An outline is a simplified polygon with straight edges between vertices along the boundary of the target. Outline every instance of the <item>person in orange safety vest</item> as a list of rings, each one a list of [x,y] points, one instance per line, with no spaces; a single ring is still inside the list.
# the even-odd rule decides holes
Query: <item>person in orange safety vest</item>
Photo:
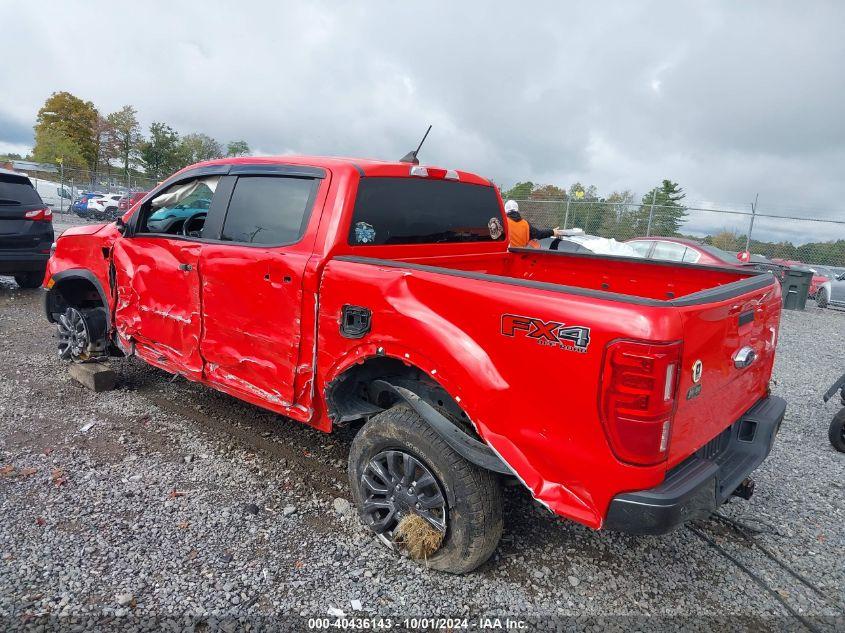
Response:
[[[536,228],[532,226],[520,215],[518,204],[515,200],[508,200],[505,205],[508,226],[509,246],[518,248],[529,247],[539,248],[538,240],[554,236],[561,236],[565,232],[558,227],[552,229],[548,229]]]

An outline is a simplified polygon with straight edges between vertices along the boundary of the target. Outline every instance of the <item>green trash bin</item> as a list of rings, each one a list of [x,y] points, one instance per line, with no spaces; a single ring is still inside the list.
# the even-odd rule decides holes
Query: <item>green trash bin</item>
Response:
[[[798,310],[804,310],[813,274],[812,270],[806,267],[800,266],[790,266],[785,272],[782,285],[783,309]]]

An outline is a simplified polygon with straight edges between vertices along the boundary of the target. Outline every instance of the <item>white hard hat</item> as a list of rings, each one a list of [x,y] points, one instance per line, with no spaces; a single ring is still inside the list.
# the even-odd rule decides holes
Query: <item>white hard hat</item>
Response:
[[[505,208],[506,214],[513,211],[518,212],[519,208],[518,203],[514,200],[510,199],[505,204]]]

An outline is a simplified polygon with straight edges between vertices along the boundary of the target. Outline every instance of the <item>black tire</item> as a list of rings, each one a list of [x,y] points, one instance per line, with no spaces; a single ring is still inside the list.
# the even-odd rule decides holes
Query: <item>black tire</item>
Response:
[[[365,496],[361,479],[367,466],[374,457],[386,450],[397,450],[410,454],[424,464],[431,472],[445,492],[448,516],[445,536],[442,545],[424,562],[429,567],[446,572],[460,574],[470,572],[485,562],[495,550],[501,537],[503,527],[501,489],[495,475],[470,463],[458,454],[407,405],[400,404],[373,417],[358,433],[354,439],[350,450],[348,471],[352,495],[362,521],[369,524],[363,506]]]
[[[15,275],[14,278],[16,282],[21,289],[33,289],[38,288],[41,286],[44,276],[44,271],[40,272],[34,272],[20,273]]]
[[[825,288],[820,288],[817,293],[815,299],[818,308],[826,308],[829,302],[828,300],[827,291]]]
[[[839,452],[845,452],[845,408],[843,408],[835,415],[831,422],[829,429],[829,440],[832,446]]]

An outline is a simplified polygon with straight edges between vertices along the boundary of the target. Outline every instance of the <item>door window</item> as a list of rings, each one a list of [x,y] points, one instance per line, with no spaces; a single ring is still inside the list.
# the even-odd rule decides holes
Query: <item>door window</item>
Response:
[[[301,238],[308,220],[319,180],[308,178],[269,176],[240,176],[236,182],[228,208],[221,236],[221,240],[264,245],[280,245],[293,243]]]
[[[144,205],[138,226],[141,233],[160,233],[193,237],[201,237],[205,222],[220,176],[210,176],[179,182],[161,192]]]

